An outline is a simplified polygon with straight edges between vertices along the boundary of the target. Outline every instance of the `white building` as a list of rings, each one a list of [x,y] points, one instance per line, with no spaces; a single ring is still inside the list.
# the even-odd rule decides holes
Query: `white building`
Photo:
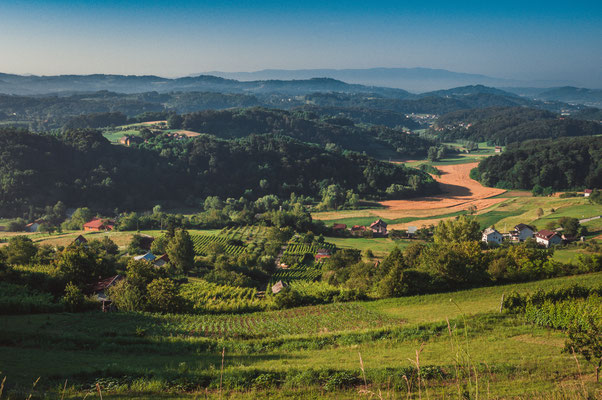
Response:
[[[514,227],[514,231],[510,232],[511,238],[514,241],[522,242],[528,239],[533,238],[534,234],[535,233],[533,228],[525,224],[520,223]]]
[[[483,231],[482,237],[482,241],[489,244],[490,243],[497,244],[497,245],[501,244],[503,240],[503,236],[496,229],[492,228],[488,228]]]
[[[562,239],[558,233],[550,230],[540,230],[535,236],[537,243],[545,246],[546,247],[551,247],[549,246],[560,244],[562,241]]]

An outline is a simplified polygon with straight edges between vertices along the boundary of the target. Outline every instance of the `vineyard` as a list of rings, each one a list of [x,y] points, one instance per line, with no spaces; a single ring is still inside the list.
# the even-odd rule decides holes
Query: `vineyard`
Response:
[[[281,269],[274,273],[270,282],[271,285],[280,280],[290,283],[296,281],[312,282],[317,280],[321,277],[323,260],[315,261],[314,257],[320,250],[325,249],[332,253],[336,250],[336,246],[330,243],[317,243],[307,244],[297,242],[297,238],[293,238],[287,245],[287,247],[282,256],[281,263],[289,266],[289,268]]]
[[[182,285],[180,289],[180,295],[189,302],[191,309],[190,311],[194,313],[228,312],[232,313],[258,311],[263,309],[265,305],[257,296],[257,289],[249,288],[237,287],[214,284],[197,278],[196,280]]]
[[[359,304],[343,303],[304,307],[286,310],[236,315],[165,315],[156,320],[153,329],[166,329],[172,334],[194,337],[235,338],[261,338],[273,336],[322,333],[366,329],[393,325],[400,321],[366,309]]]
[[[218,249],[228,255],[237,255],[243,253],[245,250],[245,246],[242,246],[233,244],[229,244],[230,239],[227,237],[219,235],[190,235],[194,245],[194,251],[196,255],[205,256],[210,249]]]
[[[259,245],[263,245],[266,240],[266,228],[259,226],[243,226],[241,227],[235,227],[225,228],[217,235],[190,235],[194,245],[195,256],[204,256],[213,251],[235,256],[247,251],[253,252]]]

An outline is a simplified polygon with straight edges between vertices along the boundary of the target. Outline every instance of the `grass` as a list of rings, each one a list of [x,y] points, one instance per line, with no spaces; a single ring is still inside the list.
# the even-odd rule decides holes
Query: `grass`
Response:
[[[363,251],[369,249],[373,251],[377,255],[385,255],[387,254],[396,247],[404,248],[412,242],[408,240],[393,240],[389,238],[362,238],[358,237],[350,238],[327,237],[327,242],[334,244],[339,248],[348,249],[357,249]]]
[[[422,368],[452,372],[455,358],[447,330],[446,318],[450,319],[453,332],[462,333],[466,316],[467,336],[456,344],[480,373],[484,398],[487,390],[494,396],[543,395],[559,389],[557,381],[569,386],[579,383],[579,373],[571,355],[560,352],[564,342],[564,334],[527,324],[521,318],[498,312],[501,294],[515,290],[525,292],[543,288],[563,287],[576,283],[589,286],[602,284],[602,273],[553,279],[544,281],[468,290],[460,292],[363,302],[295,309],[282,312],[266,312],[246,315],[262,324],[281,324],[282,328],[270,330],[264,339],[254,339],[201,337],[190,332],[190,326],[200,319],[230,319],[235,322],[239,316],[163,316],[155,314],[88,313],[84,314],[46,314],[18,316],[0,316],[1,332],[0,367],[14,391],[16,383],[23,393],[13,398],[26,398],[32,382],[40,376],[39,387],[55,392],[68,379],[70,398],[81,398],[99,382],[103,388],[103,398],[188,398],[178,386],[190,382],[192,392],[203,382],[212,382],[208,397],[218,397],[222,348],[226,349],[223,376],[224,387],[231,398],[254,396],[273,398],[359,398],[357,388],[326,390],[326,384],[335,373],[346,373],[358,378],[357,383],[362,388],[358,352],[362,357],[369,389],[385,391],[389,383],[397,395],[405,398],[402,375],[412,371],[417,349],[423,347],[420,359]],[[455,379],[424,376],[431,398],[454,397]],[[309,331],[295,332],[294,322],[301,319],[283,317],[307,309],[324,311],[314,313],[314,322],[306,325]],[[276,377],[274,383],[283,387],[265,389],[256,383],[259,375]],[[594,390],[592,380],[593,368],[581,361],[586,386]],[[328,328],[333,322],[339,325],[335,330]],[[374,324],[372,317],[386,325]],[[99,398],[92,393],[88,397]]]

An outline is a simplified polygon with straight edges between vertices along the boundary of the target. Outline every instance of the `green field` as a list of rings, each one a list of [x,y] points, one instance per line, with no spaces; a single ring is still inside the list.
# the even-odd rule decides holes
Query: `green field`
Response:
[[[416,351],[420,349],[420,365],[433,373],[424,375],[423,397],[426,390],[432,398],[457,396],[457,387],[450,374],[455,365],[478,373],[482,397],[518,396],[527,394],[544,396],[561,389],[558,381],[570,388],[580,384],[578,368],[570,354],[562,353],[563,334],[527,324],[522,317],[499,313],[500,297],[513,291],[531,292],[539,288],[559,288],[577,283],[586,286],[602,286],[602,273],[582,276],[440,294],[373,301],[297,308],[289,310],[235,315],[166,315],[143,313],[121,313],[49,314],[1,316],[0,370],[7,379],[5,394],[12,398],[26,398],[34,381],[40,377],[37,388],[43,391],[59,392],[67,377],[68,398],[98,398],[94,384],[102,386],[103,398],[160,398],[188,398],[182,391],[194,393],[189,396],[219,397],[220,374],[224,390],[240,398],[251,393],[253,397],[286,398],[358,398],[358,390],[364,386],[359,359],[361,355],[369,389],[404,398],[407,391],[402,376],[415,370]],[[595,390],[592,367],[579,357],[586,387]],[[328,386],[342,377],[350,377],[352,387],[334,392]],[[461,377],[462,386],[475,397],[475,375]],[[224,370],[221,374],[221,349],[225,349]],[[208,384],[210,391],[195,392]],[[418,399],[417,388],[410,389]]]

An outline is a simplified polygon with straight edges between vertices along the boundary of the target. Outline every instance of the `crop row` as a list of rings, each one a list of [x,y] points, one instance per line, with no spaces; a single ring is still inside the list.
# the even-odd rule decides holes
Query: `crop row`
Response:
[[[236,315],[172,315],[164,319],[155,329],[160,329],[167,333],[193,336],[231,338],[239,337],[246,338],[257,338],[273,336],[300,334],[307,334],[371,328],[391,325],[394,321],[387,317],[366,309],[360,305],[347,303],[336,303],[326,305],[305,307],[278,311]]]
[[[243,246],[228,244],[229,238],[219,235],[190,235],[193,243],[195,255],[206,255],[208,250],[211,246],[220,245],[220,251],[222,251],[226,254],[232,255],[236,255],[240,254],[245,251],[245,247]]]

